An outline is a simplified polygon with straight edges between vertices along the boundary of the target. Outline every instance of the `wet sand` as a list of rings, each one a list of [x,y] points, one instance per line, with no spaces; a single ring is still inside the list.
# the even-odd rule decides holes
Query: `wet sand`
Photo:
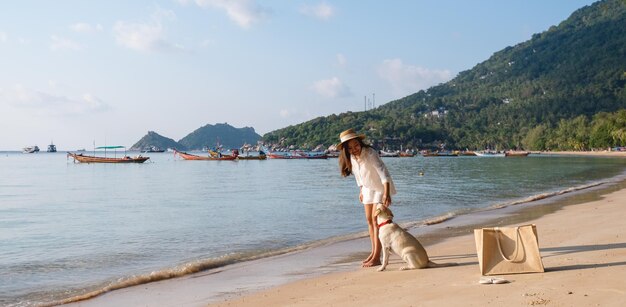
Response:
[[[434,262],[455,262],[460,265],[453,267],[406,271],[397,271],[404,264],[396,255],[392,257],[387,272],[377,272],[375,268],[359,269],[359,264],[369,247],[369,239],[363,238],[318,246],[307,250],[232,265],[179,278],[146,284],[110,292],[92,299],[75,303],[67,306],[204,306],[211,304],[218,306],[355,306],[363,305],[426,306],[542,305],[561,306],[623,306],[626,302],[626,224],[623,220],[626,215],[626,182],[611,184],[524,204],[459,216],[442,223],[409,229],[424,245]],[[547,273],[512,275],[502,275],[511,283],[499,285],[478,285],[480,277],[472,229],[484,226],[522,225],[536,223],[539,235],[539,244]]]

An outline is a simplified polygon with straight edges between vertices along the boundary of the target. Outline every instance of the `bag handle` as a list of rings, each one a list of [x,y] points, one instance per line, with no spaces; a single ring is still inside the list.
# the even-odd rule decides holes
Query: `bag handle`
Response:
[[[508,262],[519,262],[524,259],[518,260],[516,260],[518,256],[520,248],[519,246],[521,242],[520,237],[521,237],[519,229],[519,227],[516,227],[516,236],[515,251],[514,255],[515,256],[510,259],[508,258],[504,255],[500,241],[500,232],[501,232],[498,227],[495,227],[494,229],[496,233],[496,240],[498,248],[499,251],[502,258]]]

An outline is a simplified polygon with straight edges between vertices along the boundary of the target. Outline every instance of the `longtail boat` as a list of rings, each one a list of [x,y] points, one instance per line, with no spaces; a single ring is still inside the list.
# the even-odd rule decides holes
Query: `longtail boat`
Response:
[[[328,155],[324,153],[316,153],[296,152],[270,152],[268,155],[269,158],[274,159],[328,159]]]
[[[444,151],[437,151],[433,152],[423,152],[422,155],[424,157],[456,157],[459,155],[458,152]]]
[[[500,152],[488,150],[483,150],[485,151],[477,151],[475,152],[476,156],[483,157],[505,157],[505,154]]]
[[[211,160],[213,161],[228,160],[232,161],[237,159],[237,155],[236,154],[232,155],[211,156],[201,156],[175,150],[174,151],[174,155],[178,155],[182,158],[186,160]]]
[[[531,152],[523,151],[506,151],[505,153],[505,157],[525,157],[529,155],[530,153]]]
[[[244,155],[239,155],[238,154],[237,159],[242,160],[265,160],[267,159],[267,155],[262,151],[260,151],[258,155],[251,155],[248,153],[247,153]]]
[[[381,150],[379,150],[379,156],[382,157],[399,157],[399,152],[392,152]]]
[[[75,163],[77,161],[83,163],[143,163],[149,159],[149,157],[144,157],[140,155],[139,156],[131,157],[124,154],[124,156],[120,158],[114,157],[106,157],[106,149],[115,149],[126,148],[123,146],[102,146],[94,149],[105,149],[105,157],[85,155],[82,153],[79,154],[70,152],[67,153],[67,156],[73,158]]]

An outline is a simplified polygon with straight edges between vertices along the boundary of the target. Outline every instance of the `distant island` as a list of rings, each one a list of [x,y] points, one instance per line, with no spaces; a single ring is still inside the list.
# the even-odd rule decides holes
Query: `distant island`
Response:
[[[239,148],[247,144],[256,145],[261,138],[261,136],[255,132],[254,128],[250,127],[236,128],[226,123],[221,124],[219,123],[214,125],[208,124],[193,131],[178,141],[172,139],[161,135],[153,131],[150,131],[129,149],[133,151],[159,151],[169,149],[186,150],[190,151],[197,150],[202,150],[208,148],[214,148],[221,146],[224,148]]]

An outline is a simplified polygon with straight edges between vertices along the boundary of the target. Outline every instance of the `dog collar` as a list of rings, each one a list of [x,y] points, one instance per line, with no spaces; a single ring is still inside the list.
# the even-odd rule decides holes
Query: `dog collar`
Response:
[[[388,220],[380,224],[378,224],[378,228],[382,227],[383,226],[388,224],[393,223],[391,219]]]

